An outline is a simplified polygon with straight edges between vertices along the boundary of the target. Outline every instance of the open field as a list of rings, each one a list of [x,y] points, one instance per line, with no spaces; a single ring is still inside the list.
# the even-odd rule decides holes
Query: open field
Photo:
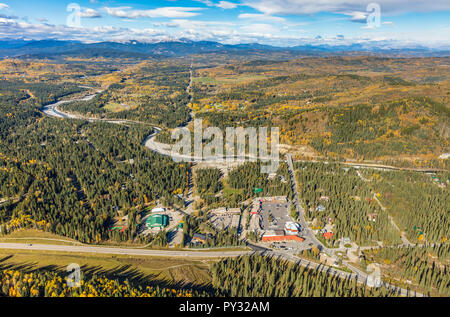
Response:
[[[218,77],[194,77],[193,79],[193,83],[210,84],[215,84],[213,85],[219,84],[223,85],[240,84],[253,81],[266,79],[266,77],[262,75],[244,75],[242,76]]]
[[[83,272],[102,274],[100,273],[112,274],[118,276],[139,278],[143,281],[148,280],[170,284],[189,284],[200,285],[210,283],[210,278],[208,268],[212,260],[188,260],[172,258],[150,257],[139,257],[115,255],[115,256],[97,254],[52,252],[47,251],[43,253],[36,251],[18,250],[12,251],[4,250],[0,250],[0,261],[1,265],[23,266],[28,269],[51,268],[65,272],[66,267],[72,263],[77,263],[81,267]]]
[[[51,244],[74,245],[80,245],[81,243],[77,241],[63,236],[57,235],[52,233],[34,229],[22,229],[24,230],[19,230],[7,235],[0,235],[0,242],[13,243],[34,243]]]
[[[408,166],[446,166],[447,161],[438,159],[442,154],[449,152],[449,95],[450,71],[447,58],[435,58],[401,59],[360,56],[295,59],[289,61],[260,63],[244,62],[228,65],[196,69],[193,89],[195,93],[191,107],[197,115],[211,126],[276,126],[280,128],[280,142],[298,158],[326,158],[364,160],[372,160]],[[256,80],[249,82],[231,82],[230,78],[244,78],[249,77]]]
[[[247,248],[247,238],[258,245],[262,237],[249,226],[214,226],[210,216],[213,210],[235,209],[234,213],[246,222],[253,198],[279,196],[287,197],[288,206],[297,200],[295,210],[270,206],[263,211],[280,220],[277,224],[267,217],[264,222],[265,229],[282,229],[289,216],[301,224],[307,237],[301,248],[317,257],[326,253],[333,263],[349,259],[342,245],[343,240],[366,251],[368,246],[402,247],[409,241],[420,246],[424,243],[447,243],[449,229],[447,213],[449,179],[448,160],[440,157],[449,151],[449,58],[400,58],[364,56],[290,59],[282,61],[229,60],[213,65],[206,54],[197,62],[175,58],[147,59],[129,65],[110,60],[116,68],[99,72],[95,65],[84,66],[96,75],[84,78],[73,68],[60,59],[52,85],[49,71],[57,62],[26,62],[1,61],[0,66],[6,70],[0,89],[0,196],[5,198],[0,206],[1,252],[2,264],[29,269],[44,268],[63,272],[68,263],[79,263],[85,271],[146,280],[164,285],[188,283],[197,286],[210,285],[215,276],[216,286],[221,284],[225,273],[219,266],[212,270],[210,265],[222,258],[249,254],[258,247]],[[181,126],[192,128],[192,118],[202,118],[205,126],[280,127],[283,154],[292,154],[296,160],[294,169],[281,160],[277,172],[270,175],[261,173],[261,162],[208,164],[175,161],[158,147],[148,146],[153,137],[163,143],[170,139],[170,132]],[[146,216],[154,205],[176,210],[177,247],[168,250],[173,243],[173,226],[162,221],[158,229],[145,236]],[[430,285],[434,295],[447,288],[444,274],[433,266],[431,256],[428,262],[417,266],[417,274],[436,274],[432,279],[415,277],[425,293]],[[56,105],[58,100],[73,100],[59,105],[63,112],[81,114],[76,117],[55,118],[43,109]],[[220,260],[222,266],[232,264],[226,272],[232,282],[241,260]],[[406,255],[395,263],[393,280],[404,274],[401,261],[411,259]],[[382,165],[415,167],[409,171],[389,172]],[[346,272],[353,271],[363,280],[368,273],[340,263]],[[285,259],[292,259],[293,250],[280,250],[278,254]],[[364,269],[364,254],[355,255],[353,261]],[[333,274],[319,275],[333,288]],[[370,168],[358,167],[357,162],[374,163]],[[425,167],[435,168],[430,175],[418,170]],[[322,283],[317,281],[317,294],[322,294]],[[385,259],[366,253],[382,264]],[[255,266],[267,260],[253,258]],[[263,283],[268,276],[254,278]],[[300,286],[296,294],[305,294]],[[279,295],[286,289],[278,287]]]
[[[135,108],[136,108],[136,106],[131,104],[123,104],[112,102],[107,104],[106,104],[104,108],[109,111],[114,112],[120,112],[125,110],[129,110]]]

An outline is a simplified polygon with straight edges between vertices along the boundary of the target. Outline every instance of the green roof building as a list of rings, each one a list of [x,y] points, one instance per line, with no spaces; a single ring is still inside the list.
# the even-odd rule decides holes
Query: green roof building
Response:
[[[146,226],[149,228],[158,228],[162,229],[169,225],[169,217],[166,215],[159,214],[155,214],[150,216],[146,219]]]

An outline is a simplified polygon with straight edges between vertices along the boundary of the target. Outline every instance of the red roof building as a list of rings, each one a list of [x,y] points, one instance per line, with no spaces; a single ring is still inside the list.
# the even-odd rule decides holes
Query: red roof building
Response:
[[[295,241],[302,242],[305,240],[301,237],[297,236],[286,236],[282,235],[284,236],[263,236],[262,238],[262,242],[266,242],[283,241]]]

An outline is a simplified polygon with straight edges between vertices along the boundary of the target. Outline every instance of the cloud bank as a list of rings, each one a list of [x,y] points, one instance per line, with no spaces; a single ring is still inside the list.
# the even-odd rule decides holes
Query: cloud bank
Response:
[[[289,15],[304,14],[311,14],[323,12],[334,12],[339,13],[357,11],[365,11],[367,5],[371,2],[379,4],[384,14],[398,14],[410,12],[428,12],[450,10],[450,1],[446,0],[435,0],[431,1],[417,0],[379,0],[363,2],[360,0],[319,0],[315,1],[307,0],[244,0],[244,4],[266,14],[272,15],[273,14]]]
[[[203,10],[202,8],[172,7],[164,7],[148,10],[134,10],[130,7],[118,7],[114,8],[108,7],[103,8],[109,15],[121,18],[135,19],[140,18],[184,18],[193,17],[199,15],[198,11]]]

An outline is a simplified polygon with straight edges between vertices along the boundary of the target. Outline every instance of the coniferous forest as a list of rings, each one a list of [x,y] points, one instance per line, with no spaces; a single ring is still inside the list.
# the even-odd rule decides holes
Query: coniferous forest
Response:
[[[270,297],[327,297],[400,296],[399,292],[383,288],[371,288],[347,279],[287,261],[296,257],[347,272],[361,270],[365,276],[371,263],[379,264],[384,282],[429,296],[449,296],[450,175],[448,171],[449,135],[449,57],[304,56],[299,53],[247,51],[200,53],[188,57],[173,55],[168,48],[152,55],[103,50],[104,56],[85,57],[102,51],[90,50],[58,56],[33,55],[0,59],[0,243],[14,242],[30,249],[40,243],[88,247],[144,250],[147,258],[135,256],[82,256],[93,263],[123,262],[139,277],[134,279],[100,270],[84,275],[81,287],[68,287],[63,266],[48,265],[45,251],[0,249],[0,296],[51,297],[121,297],[130,296],[187,297],[195,296]],[[170,135],[178,127],[185,127],[193,133],[193,118],[203,119],[204,127],[263,127],[280,129],[280,159],[277,173],[261,173],[261,166],[271,162],[177,162],[157,147],[150,147],[153,140],[165,148],[174,143]],[[170,256],[155,265],[150,258],[156,252],[182,252],[180,265]],[[296,241],[283,241],[289,235],[287,221],[301,224]],[[264,203],[280,200],[277,196],[286,197],[287,207],[277,202],[265,209]],[[286,153],[294,158],[293,174],[286,160]],[[222,258],[225,252],[237,252],[236,257]],[[160,226],[152,215],[164,214]],[[220,257],[200,257],[217,251]],[[263,238],[282,236],[283,242]],[[52,105],[55,114],[49,114],[47,105]],[[61,251],[49,251],[53,259]],[[188,262],[190,252],[198,257]],[[295,189],[301,209],[297,209]],[[152,272],[143,278],[145,269]]]
[[[396,294],[384,288],[377,289],[367,288],[357,284],[354,280],[345,280],[329,274],[312,270],[308,268],[278,259],[270,259],[257,255],[237,258],[230,258],[215,264],[212,268],[213,280],[212,284],[224,292],[229,296],[250,297],[271,297],[275,296],[284,297],[335,297],[376,296],[396,296]]]

